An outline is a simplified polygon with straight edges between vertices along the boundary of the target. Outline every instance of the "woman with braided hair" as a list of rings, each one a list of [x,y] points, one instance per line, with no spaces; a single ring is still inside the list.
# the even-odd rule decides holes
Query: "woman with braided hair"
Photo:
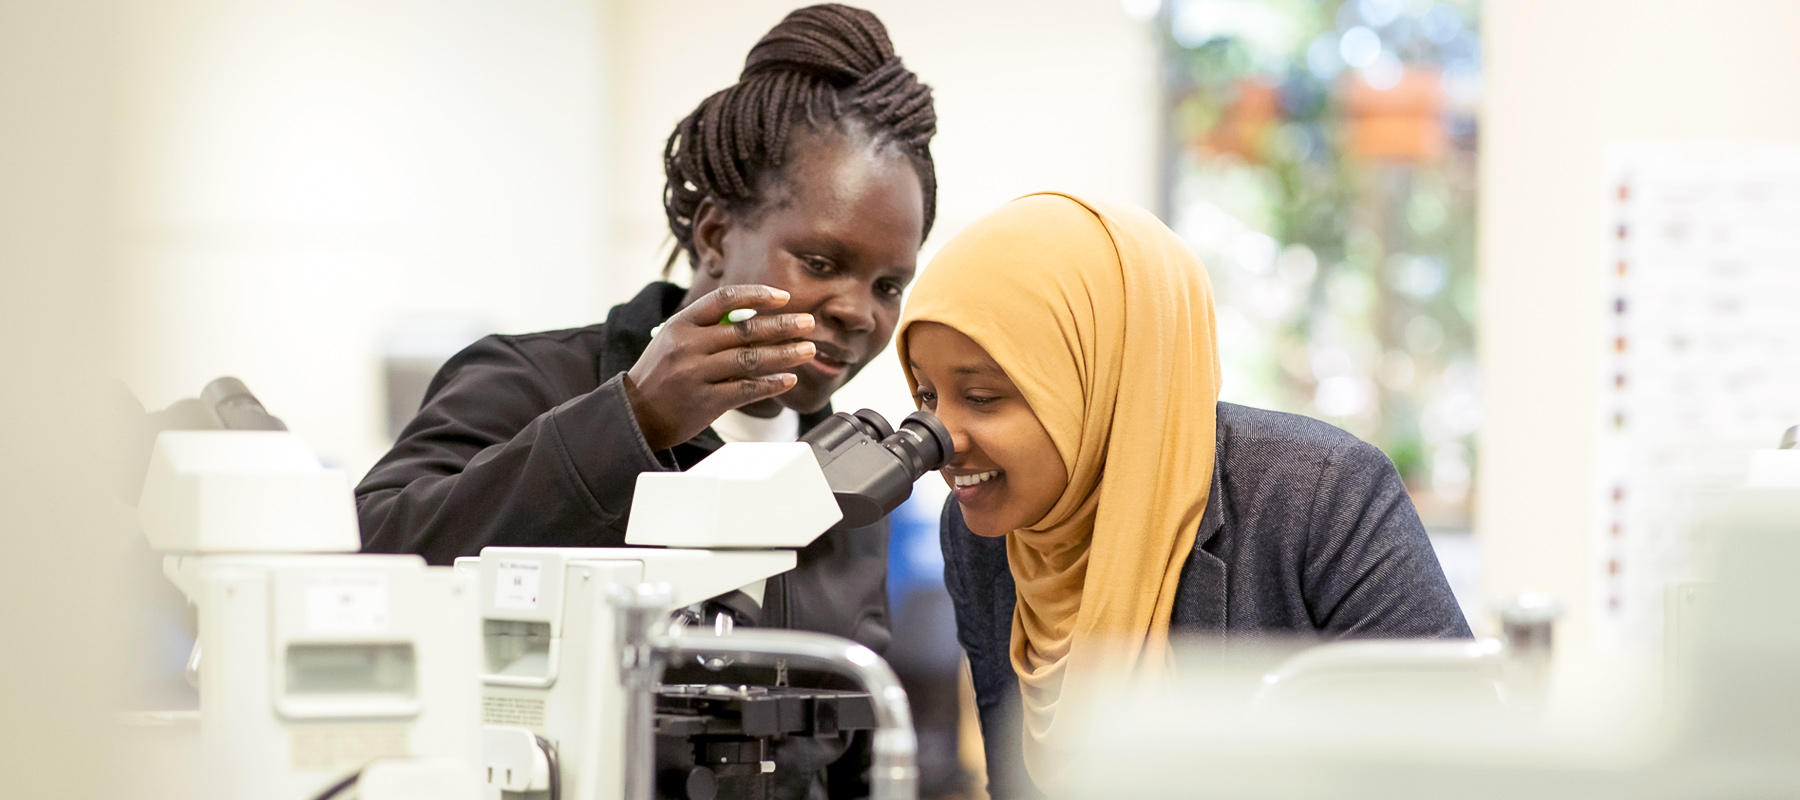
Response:
[[[610,311],[606,322],[572,330],[484,338],[451,359],[432,380],[419,412],[356,491],[365,551],[419,553],[436,565],[479,552],[485,545],[622,547],[632,493],[639,473],[687,468],[728,441],[791,441],[830,414],[830,396],[888,344],[935,212],[935,172],[929,145],[936,128],[931,92],[896,56],[882,23],[866,10],[822,4],[793,11],[751,49],[738,82],[707,98],[677,126],[666,145],[664,204],[676,250],[694,270],[690,288],[659,281]],[[846,636],[881,652],[889,640],[885,586],[888,532],[885,520],[865,529],[832,529],[798,554],[798,566],[734,609],[761,624]],[[848,747],[837,739],[792,739],[775,753],[777,796],[824,796],[822,770]],[[755,310],[755,318],[721,325],[728,313]]]

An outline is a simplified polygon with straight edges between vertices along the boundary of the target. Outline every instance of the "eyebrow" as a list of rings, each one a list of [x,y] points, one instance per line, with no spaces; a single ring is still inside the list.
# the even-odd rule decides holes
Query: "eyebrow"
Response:
[[[1003,379],[1007,377],[1004,370],[995,365],[977,364],[975,365],[960,365],[952,368],[951,373],[958,375],[976,375],[994,377]],[[914,362],[909,362],[909,367],[916,372],[922,369]]]
[[[952,373],[960,375],[982,375],[1000,378],[1005,378],[1005,372],[996,366],[986,365],[964,365],[953,368]]]

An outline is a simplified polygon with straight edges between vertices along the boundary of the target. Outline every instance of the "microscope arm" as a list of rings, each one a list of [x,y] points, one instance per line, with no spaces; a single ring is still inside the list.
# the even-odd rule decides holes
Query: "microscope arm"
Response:
[[[663,637],[655,650],[669,662],[694,656],[728,658],[737,663],[771,666],[794,662],[837,673],[853,679],[870,695],[877,723],[873,744],[874,761],[871,773],[871,800],[909,800],[917,796],[916,739],[906,693],[890,666],[864,645],[834,636],[793,630],[739,628],[724,636],[698,636],[690,634]]]
[[[627,717],[625,800],[648,800],[652,794],[652,695],[665,665],[673,660],[697,656],[773,666],[795,661],[845,676],[857,682],[870,696],[876,718],[870,800],[914,800],[917,796],[917,743],[906,692],[888,664],[867,647],[847,639],[810,632],[767,629],[739,629],[723,635],[703,637],[681,627],[667,633],[664,624],[670,591],[668,584],[645,584],[635,587],[615,587],[610,598],[619,622],[622,677],[629,693]]]

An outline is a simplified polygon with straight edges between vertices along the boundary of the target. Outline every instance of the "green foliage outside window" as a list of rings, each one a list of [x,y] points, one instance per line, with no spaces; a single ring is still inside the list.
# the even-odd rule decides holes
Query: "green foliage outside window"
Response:
[[[1429,526],[1452,530],[1468,526],[1479,405],[1474,353],[1477,100],[1481,57],[1474,0],[1168,0],[1158,18],[1165,45],[1165,217],[1206,262],[1217,289],[1225,400],[1324,418],[1376,444],[1396,462]]]

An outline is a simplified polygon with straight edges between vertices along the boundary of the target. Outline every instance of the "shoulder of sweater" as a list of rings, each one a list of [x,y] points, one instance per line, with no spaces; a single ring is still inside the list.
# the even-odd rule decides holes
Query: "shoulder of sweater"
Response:
[[[1381,450],[1337,426],[1304,416],[1220,402],[1218,406],[1218,469],[1222,478],[1241,489],[1253,489],[1271,480],[1310,487],[1322,469],[1345,470],[1356,473],[1391,468],[1391,462]]]
[[[1356,436],[1331,424],[1301,415],[1220,402],[1217,407],[1217,414],[1220,443],[1228,453],[1235,448],[1261,449],[1270,447],[1303,450],[1330,451],[1347,447],[1368,446]]]

